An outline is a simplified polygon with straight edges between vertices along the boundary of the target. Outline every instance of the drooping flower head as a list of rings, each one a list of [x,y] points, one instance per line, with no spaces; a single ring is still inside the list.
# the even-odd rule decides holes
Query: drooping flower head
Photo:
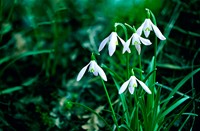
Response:
[[[88,67],[89,67],[88,71],[92,73],[94,73],[92,74],[96,76],[100,75],[101,78],[105,81],[107,81],[107,78],[102,68],[98,65],[94,59],[92,59],[86,66],[82,68],[77,77],[77,81],[81,80],[81,79],[85,73]]]
[[[124,40],[119,37],[116,32],[112,32],[109,36],[104,39],[101,43],[98,50],[99,52],[104,48],[107,43],[108,43],[108,51],[110,56],[112,56],[114,53],[116,49],[116,45],[118,45],[118,38],[120,40],[123,45],[125,43]],[[128,52],[130,52],[130,49],[127,49]]]
[[[156,25],[154,25],[150,19],[150,11],[147,9],[146,9],[148,14],[148,18],[146,18],[144,22],[142,24],[137,30],[137,34],[141,35],[143,30],[145,37],[148,37],[150,35],[150,31],[152,31],[153,30],[158,38],[161,40],[165,40],[166,39]]]
[[[151,94],[151,92],[149,88],[144,84],[146,83],[144,83],[138,79],[133,75],[128,79],[130,80],[128,80],[122,84],[122,85],[119,91],[119,94],[122,94],[128,87],[129,92],[132,94],[133,94],[136,87],[138,86],[137,81],[145,91],[149,94]]]
[[[134,34],[133,32],[133,34],[125,44],[124,43],[123,54],[126,50],[127,52],[127,48],[128,50],[132,39],[132,45],[135,45],[136,49],[137,50],[139,55],[140,55],[141,51],[141,43],[145,45],[151,45],[152,43],[151,44],[150,40],[143,38],[140,36],[135,32]]]

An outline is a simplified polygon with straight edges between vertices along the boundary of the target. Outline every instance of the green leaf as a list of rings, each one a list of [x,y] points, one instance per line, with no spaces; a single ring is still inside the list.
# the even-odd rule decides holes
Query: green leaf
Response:
[[[4,23],[6,24],[2,24],[2,29],[0,30],[0,34],[5,34],[9,32],[12,28],[12,25],[8,23]]]
[[[119,126],[120,129],[123,128],[127,130],[125,131],[134,131],[126,125],[124,124],[123,124]],[[122,129],[122,130],[123,130],[124,129]]]
[[[42,50],[38,51],[34,51],[26,52],[17,56],[13,58],[14,57],[10,58],[12,57],[9,58],[9,57],[5,59],[1,60],[0,59],[0,64],[1,64],[10,60],[12,60],[1,70],[0,75],[1,76],[2,75],[5,69],[6,69],[16,61],[24,57],[25,57],[33,55],[38,55],[47,53],[51,53],[55,51],[53,50]]]
[[[129,126],[130,124],[130,117],[127,104],[126,101],[125,96],[122,92],[122,94],[120,94],[120,98],[122,102],[123,112],[124,110],[126,122]],[[114,77],[113,79],[115,84],[118,90],[120,89],[120,87],[118,83],[115,79]]]
[[[125,81],[121,78],[123,77],[121,77],[116,73],[112,70],[107,67],[106,65],[102,64],[101,67],[108,71],[113,77],[117,78],[121,81]]]
[[[191,101],[187,103],[188,104],[183,107],[185,108],[182,108],[182,109],[175,117],[171,122],[170,124],[169,122],[169,126],[167,128],[168,131],[174,123],[182,114],[188,107],[192,104],[193,100],[189,100]]]
[[[189,100],[189,97],[185,97],[179,100],[173,104],[167,109],[163,112],[159,118],[162,119],[163,118],[171,112],[181,104],[187,100],[188,98]]]
[[[8,88],[1,91],[0,90],[0,95],[5,94],[9,94],[22,89],[24,85],[25,86],[29,86],[30,85],[37,80],[37,76],[33,78],[26,81],[21,85],[23,86],[17,86]]]
[[[175,93],[187,82],[190,78],[198,72],[200,71],[200,68],[199,68],[195,70],[190,73],[181,80],[175,87],[166,99],[167,100],[162,107],[161,111],[163,109],[164,109],[170,100],[170,98],[172,98]]]
[[[1,91],[0,94],[0,95],[5,94],[9,94],[16,91],[20,90],[24,87],[20,86],[16,86],[16,87],[9,88]]]

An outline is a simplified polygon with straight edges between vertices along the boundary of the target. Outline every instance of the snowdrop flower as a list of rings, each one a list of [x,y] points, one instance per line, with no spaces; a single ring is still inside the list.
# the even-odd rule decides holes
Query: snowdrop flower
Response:
[[[145,91],[149,94],[151,94],[151,92],[149,88],[141,81],[138,79],[133,75],[134,76],[131,76],[129,80],[124,83],[123,84],[120,89],[119,92],[119,94],[122,94],[127,88],[128,87],[130,93],[133,94],[135,89],[135,87],[139,86],[137,85],[137,81]]]
[[[125,41],[118,36],[116,32],[112,32],[109,36],[104,39],[101,43],[98,50],[99,52],[104,48],[107,43],[108,43],[108,51],[110,56],[112,56],[114,53],[116,49],[116,45],[118,45],[118,38],[120,40],[123,45],[125,42]],[[128,49],[127,50],[130,54],[130,49]]]
[[[161,40],[165,40],[166,39],[158,28],[159,27],[155,26],[149,18],[146,18],[142,25],[138,28],[137,32],[140,36],[141,35],[143,30],[144,32],[145,37],[148,37],[150,33],[151,30],[152,32],[152,28],[158,38]]]
[[[141,43],[143,43],[145,45],[151,45],[152,43],[151,44],[150,40],[143,38],[140,36],[135,32],[134,34],[133,32],[133,34],[125,44],[124,43],[123,53],[128,50],[126,49],[129,49],[129,46],[131,42],[132,39],[132,45],[135,45],[136,49],[137,50],[139,55],[140,55],[141,49]]]
[[[93,73],[95,76],[101,75],[99,76],[105,81],[107,81],[107,78],[104,72],[101,67],[97,64],[95,60],[91,60],[86,66],[82,68],[77,77],[77,81],[78,81],[82,78],[86,71],[89,66],[89,72]]]

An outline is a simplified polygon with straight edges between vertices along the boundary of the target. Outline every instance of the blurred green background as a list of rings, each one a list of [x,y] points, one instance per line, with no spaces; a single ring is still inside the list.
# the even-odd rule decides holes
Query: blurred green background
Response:
[[[0,0],[0,108],[0,131],[7,130],[68,130],[72,131],[83,130],[82,126],[89,120],[82,117],[89,113],[81,107],[73,106],[68,101],[75,101],[87,105],[93,109],[103,106],[108,107],[104,92],[100,83],[94,82],[97,78],[86,76],[80,82],[76,82],[77,75],[81,68],[87,64],[90,60],[91,52],[97,52],[100,42],[114,30],[114,23],[118,22],[125,23],[139,27],[145,18],[145,8],[150,8],[157,18],[158,26],[168,40],[159,43],[158,48],[158,72],[157,81],[167,86],[172,87],[187,74],[196,68],[200,67],[199,42],[200,32],[199,28],[200,20],[200,16],[199,7],[200,1],[196,0],[187,1],[175,0],[76,0]],[[200,75],[198,74],[180,90],[188,95],[193,96],[194,92],[200,92],[198,81]],[[148,65],[153,54],[153,48],[147,49],[144,47],[143,55],[144,53],[144,65]],[[185,128],[187,131],[191,126],[195,129],[198,120],[191,119]],[[188,111],[194,113],[199,111],[199,103],[195,103]],[[109,59],[105,50],[98,62],[102,63]],[[110,92],[116,92],[111,95],[112,99],[118,97],[117,90],[110,85]],[[175,123],[173,128],[180,127],[183,118]],[[102,115],[106,118],[111,118],[105,110]],[[119,30],[119,34],[121,33],[123,38],[123,32]],[[101,129],[105,130],[103,124]],[[169,93],[167,90],[163,93]]]

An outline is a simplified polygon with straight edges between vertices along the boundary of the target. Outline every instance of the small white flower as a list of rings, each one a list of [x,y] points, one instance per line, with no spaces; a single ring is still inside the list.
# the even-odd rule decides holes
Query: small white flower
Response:
[[[143,43],[145,45],[151,45],[152,43],[151,44],[150,40],[143,38],[136,33],[133,33],[133,34],[125,44],[124,43],[123,53],[128,50],[126,49],[129,49],[130,43],[132,39],[132,45],[135,45],[136,49],[137,50],[139,55],[140,55],[141,49],[141,43]]]
[[[137,81],[145,91],[149,94],[151,94],[151,92],[149,88],[141,81],[134,76],[131,76],[129,80],[128,80],[124,83],[123,84],[120,89],[119,92],[119,94],[122,94],[127,88],[128,87],[130,93],[133,94],[135,89],[136,86],[137,88]]]
[[[101,43],[98,50],[99,52],[104,48],[107,43],[108,43],[108,51],[110,56],[112,56],[114,53],[116,49],[116,45],[118,45],[118,38],[121,42],[123,46],[124,42],[125,44],[124,40],[119,37],[116,32],[112,32],[109,36],[104,39]],[[130,49],[127,49],[128,52],[130,52]]]
[[[137,29],[137,33],[140,35],[141,35],[143,30],[144,31],[145,37],[148,37],[150,33],[151,30],[152,32],[152,28],[158,38],[161,40],[165,40],[166,39],[158,28],[158,27],[153,24],[149,18],[148,18],[146,19],[145,20],[141,26]]]
[[[82,78],[86,71],[89,65],[89,72],[91,72],[96,76],[100,75],[101,78],[105,81],[107,81],[107,78],[104,72],[100,66],[99,67],[95,60],[91,60],[86,66],[82,68],[77,77],[77,81],[78,81]]]

